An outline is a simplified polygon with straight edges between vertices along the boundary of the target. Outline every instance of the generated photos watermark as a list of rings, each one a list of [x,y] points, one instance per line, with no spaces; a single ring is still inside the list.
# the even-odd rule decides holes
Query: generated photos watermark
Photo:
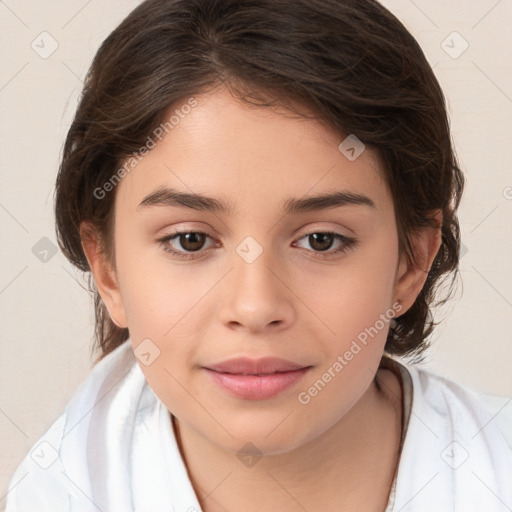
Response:
[[[339,355],[333,363],[308,389],[299,393],[297,397],[300,404],[305,405],[309,404],[313,398],[319,394],[327,385],[334,378],[357,356],[368,343],[369,339],[373,339],[376,336],[400,313],[403,308],[399,302],[395,302],[385,313],[381,314],[372,326],[366,328],[357,335],[356,339],[352,340],[350,347],[341,355]]]
[[[141,147],[128,158],[120,168],[100,187],[94,189],[93,194],[96,199],[101,200],[105,198],[107,194],[113,190],[124,177],[128,174],[141,162],[148,152],[156,146],[157,142],[162,140],[165,136],[177,126],[184,117],[190,113],[192,108],[198,105],[197,101],[194,97],[190,97],[187,102],[178,109],[176,109],[166,122],[160,124],[147,138],[145,145]]]

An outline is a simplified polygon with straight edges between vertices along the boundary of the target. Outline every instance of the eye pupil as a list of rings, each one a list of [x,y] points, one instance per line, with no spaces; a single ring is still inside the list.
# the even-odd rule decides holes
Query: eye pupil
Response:
[[[205,235],[201,233],[197,233],[191,232],[193,233],[189,233],[181,234],[179,238],[180,245],[187,251],[195,251],[201,249],[204,244],[205,240]]]
[[[310,244],[312,248],[318,251],[326,251],[332,246],[333,242],[333,235],[329,233],[315,233],[310,235],[309,234],[310,240]],[[313,241],[312,243],[311,238]],[[326,242],[327,239],[327,244]]]

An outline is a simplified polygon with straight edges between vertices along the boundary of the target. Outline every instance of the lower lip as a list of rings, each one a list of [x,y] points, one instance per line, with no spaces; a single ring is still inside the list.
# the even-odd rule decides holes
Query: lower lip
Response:
[[[247,375],[223,373],[215,371],[205,368],[206,371],[219,386],[229,393],[240,398],[252,400],[261,400],[271,398],[277,395],[297,383],[304,375],[308,371],[309,367],[297,370],[264,375]]]

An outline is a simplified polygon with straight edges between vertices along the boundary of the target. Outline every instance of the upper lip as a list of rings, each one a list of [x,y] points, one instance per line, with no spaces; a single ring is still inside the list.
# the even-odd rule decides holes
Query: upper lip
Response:
[[[254,375],[261,374],[270,374],[278,372],[292,371],[307,367],[301,364],[275,357],[266,357],[258,359],[253,359],[246,357],[241,357],[228,360],[212,365],[206,366],[205,368],[218,372],[236,374],[250,374]]]

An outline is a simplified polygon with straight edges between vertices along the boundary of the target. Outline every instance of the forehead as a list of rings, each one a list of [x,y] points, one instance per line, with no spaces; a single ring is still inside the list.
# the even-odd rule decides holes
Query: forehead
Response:
[[[234,97],[224,87],[211,92],[195,95],[193,107],[181,108],[190,103],[189,98],[176,103],[168,110],[164,119],[173,119],[172,127],[122,180],[118,187],[116,202],[121,207],[135,208],[149,194],[164,187],[171,187],[187,193],[205,194],[219,198],[232,206],[231,213],[245,214],[256,208],[270,208],[289,199],[342,189],[355,194],[371,196],[378,209],[386,208],[390,200],[377,152],[368,146],[355,160],[349,159],[339,147],[347,135],[338,134],[317,120],[304,118],[286,110],[250,105]]]

